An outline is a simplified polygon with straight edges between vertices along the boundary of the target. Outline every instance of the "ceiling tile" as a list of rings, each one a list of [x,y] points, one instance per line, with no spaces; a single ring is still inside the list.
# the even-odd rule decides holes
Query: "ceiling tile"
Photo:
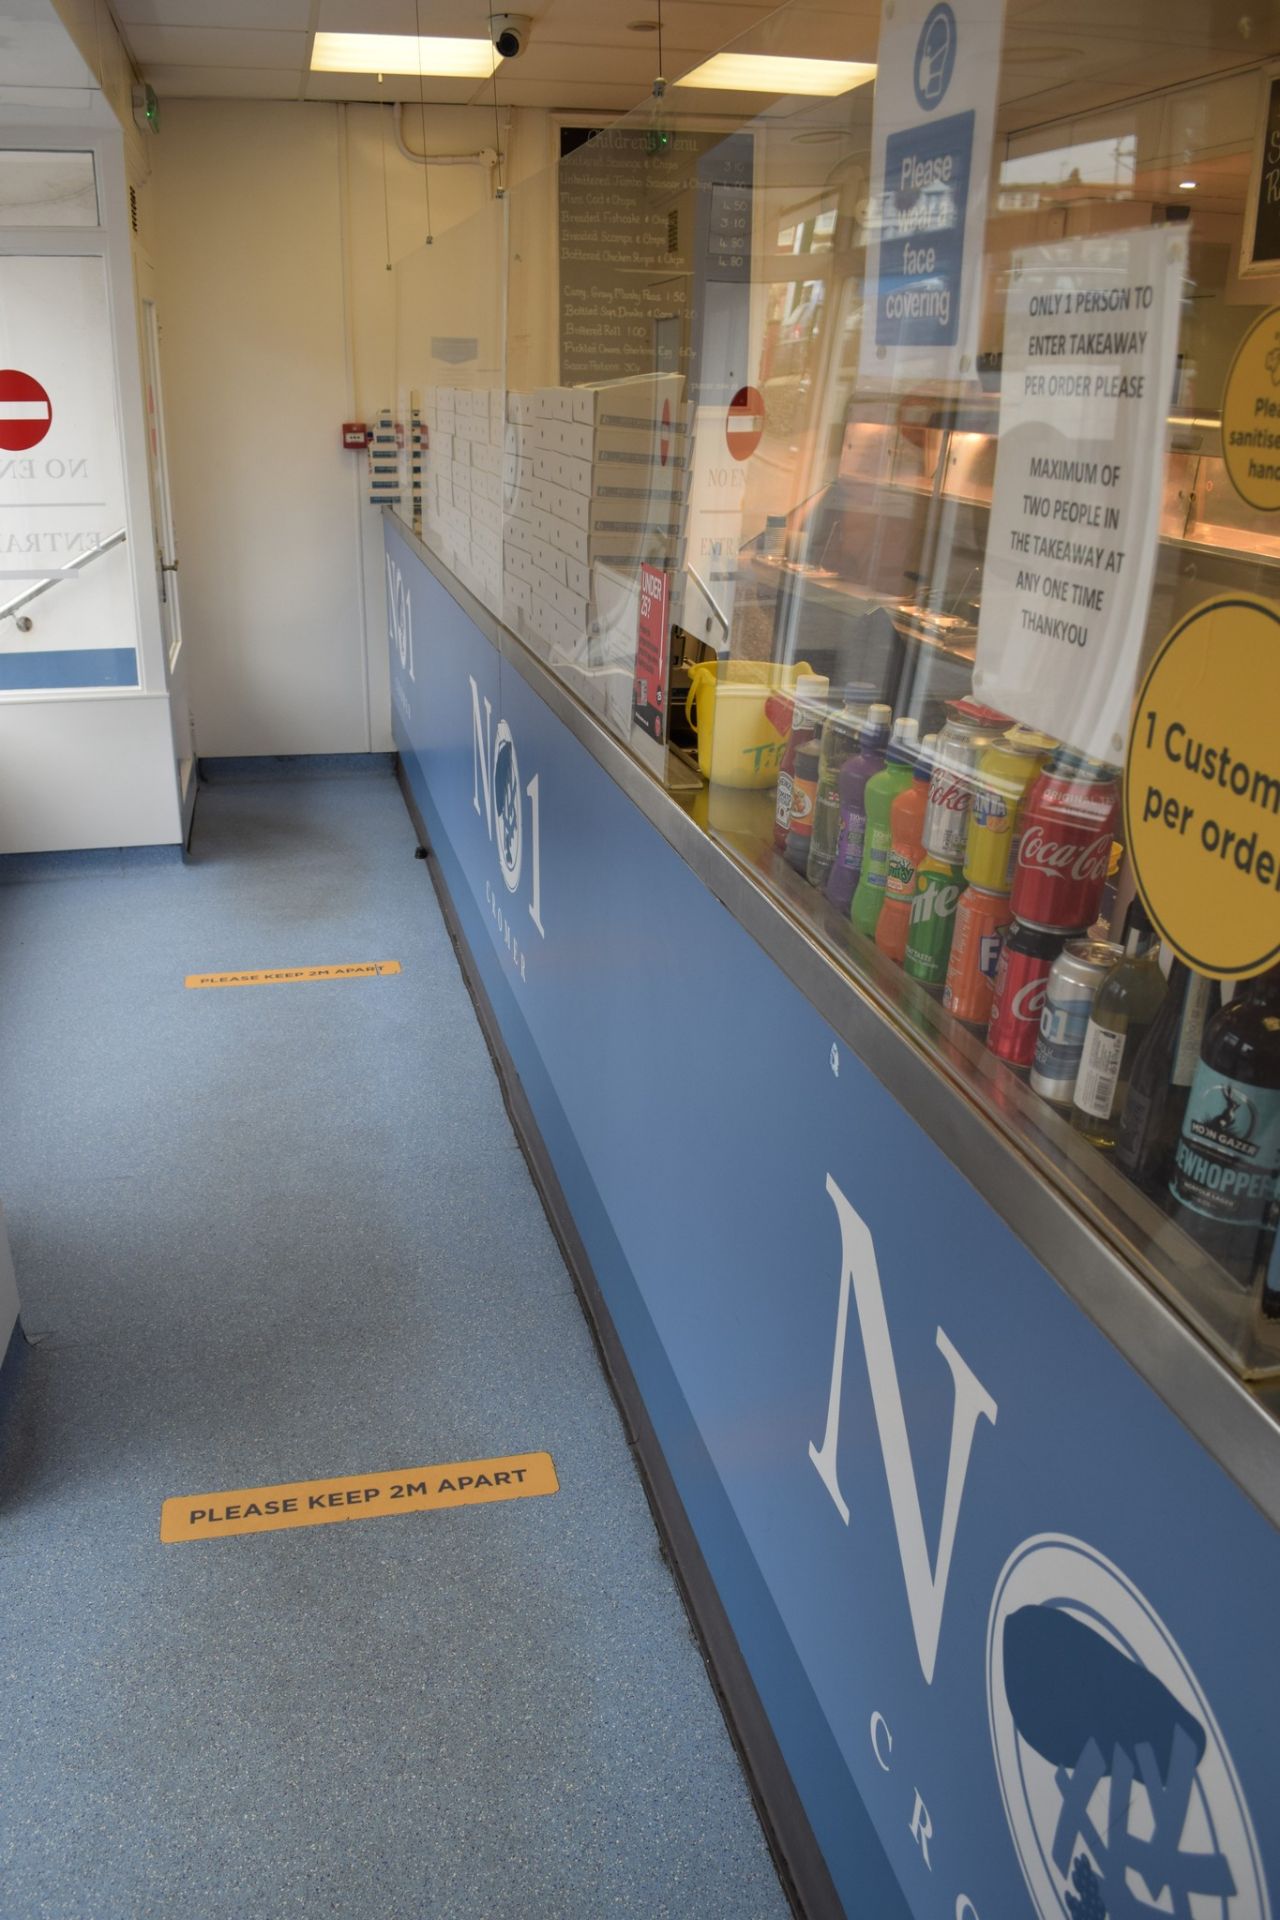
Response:
[[[291,69],[296,78],[308,54],[307,34],[258,30],[234,30],[221,27],[199,28],[134,25],[128,29],[128,43],[135,59],[144,67],[154,63],[174,65]]]
[[[321,0],[317,24],[318,30],[412,35],[418,31],[414,14],[421,18],[421,34],[470,37],[488,37],[489,0],[418,0],[415,9],[415,0]],[[541,0],[533,0],[528,4],[517,9],[537,18],[543,10]]]
[[[333,100],[371,102],[394,100],[417,102],[419,95],[419,83],[416,75],[388,77],[380,88],[376,75],[352,75],[319,73],[307,75],[305,97],[309,100]],[[427,105],[467,105],[476,93],[477,83],[473,78],[449,79],[427,77],[423,83],[423,97]]]
[[[577,83],[583,82],[630,87],[639,96],[648,91],[657,72],[656,45],[646,43],[623,48],[602,49],[588,45],[556,44],[534,39],[525,54],[503,64],[497,69],[498,101],[508,100],[511,83],[530,81]],[[686,71],[706,58],[703,51],[676,50],[664,45],[664,55],[668,72]]]
[[[156,65],[147,68],[147,78],[163,102],[167,99],[194,98],[297,99],[299,86],[299,75],[282,69],[255,69],[202,66]]]
[[[0,83],[7,88],[45,87],[52,88],[80,88],[96,84],[94,77],[58,20],[0,16]]]
[[[547,0],[536,34],[553,41],[599,46],[656,45],[657,34],[637,34],[630,31],[627,22],[637,19],[657,19],[657,0],[624,0],[606,10],[595,0]],[[743,6],[739,0],[726,0],[726,5],[713,4],[711,0],[663,0],[662,13],[664,50],[674,46],[699,49],[704,54],[721,49],[725,43],[767,17],[773,9],[767,6]]]
[[[788,5],[769,15],[734,36],[729,44],[734,51],[791,56],[875,61],[879,38],[880,20],[880,0],[846,0],[830,10],[811,5]]]
[[[521,107],[535,107],[600,113],[610,115],[626,112],[647,97],[648,88],[638,84],[624,85],[603,81],[566,82],[513,79],[498,96],[503,104]],[[477,104],[484,104],[486,96],[482,89],[473,96]]]
[[[209,27],[307,32],[310,22],[311,0],[115,0],[113,11],[124,28],[137,24],[200,28]]]

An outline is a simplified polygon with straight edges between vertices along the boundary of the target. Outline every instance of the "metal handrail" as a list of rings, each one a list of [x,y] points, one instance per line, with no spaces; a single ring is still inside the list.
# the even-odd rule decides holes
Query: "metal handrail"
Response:
[[[126,541],[126,529],[122,528],[97,545],[4,605],[0,605],[0,619],[16,616],[18,610],[37,598],[65,578],[84,568],[100,555]]]

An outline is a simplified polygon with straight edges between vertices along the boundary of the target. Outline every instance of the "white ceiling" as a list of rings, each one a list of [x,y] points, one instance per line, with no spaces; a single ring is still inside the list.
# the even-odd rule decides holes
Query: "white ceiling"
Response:
[[[376,76],[309,73],[312,37],[317,30],[414,33],[488,37],[489,0],[115,0],[114,9],[135,62],[162,98],[188,96],[320,100],[419,99],[418,75],[388,76],[380,86]],[[657,34],[629,31],[629,21],[656,19],[655,0],[510,0],[511,9],[531,14],[535,23],[526,52],[497,69],[498,100],[503,105],[624,112],[648,96],[657,67]],[[775,9],[738,0],[663,0],[663,66],[673,79],[766,18]],[[427,77],[421,82],[424,100],[435,105],[491,101],[492,83]]]
[[[1280,0],[1207,0],[1005,0],[1006,35],[1001,77],[1001,131],[1034,126],[1221,73],[1280,51]],[[490,0],[111,0],[133,57],[161,97],[203,96],[307,100],[418,100],[419,77],[310,74],[310,48],[317,30],[486,36]],[[529,48],[518,60],[501,63],[496,78],[499,104],[621,115],[648,98],[657,68],[657,35],[630,31],[630,22],[656,18],[658,0],[513,0],[535,19]],[[665,74],[672,81],[733,41],[757,53],[874,60],[882,0],[792,0],[781,10],[753,0],[662,0]],[[38,59],[37,41],[49,38],[50,0],[0,0],[0,80],[16,49]],[[681,93],[678,105],[689,113],[750,116],[794,113],[801,104],[748,95]],[[429,104],[491,103],[492,83],[424,77],[421,96]],[[862,122],[867,102],[855,93],[836,103],[804,103],[806,119]]]
[[[95,83],[92,73],[78,52],[49,0],[4,0],[0,12],[0,85],[28,88],[91,88]]]

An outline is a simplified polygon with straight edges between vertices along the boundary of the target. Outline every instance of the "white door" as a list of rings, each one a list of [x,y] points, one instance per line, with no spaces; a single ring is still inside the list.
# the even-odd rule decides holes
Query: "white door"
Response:
[[[151,267],[136,253],[148,463],[156,547],[156,566],[184,832],[188,833],[195,799],[196,749],[183,646],[179,577],[179,560],[169,477],[160,364],[160,328]]]

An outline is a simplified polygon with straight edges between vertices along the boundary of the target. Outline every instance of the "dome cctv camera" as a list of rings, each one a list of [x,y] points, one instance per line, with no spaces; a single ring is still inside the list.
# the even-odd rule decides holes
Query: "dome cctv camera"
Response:
[[[517,57],[526,49],[533,25],[531,16],[514,13],[498,13],[490,16],[491,40],[498,54],[505,60]]]

